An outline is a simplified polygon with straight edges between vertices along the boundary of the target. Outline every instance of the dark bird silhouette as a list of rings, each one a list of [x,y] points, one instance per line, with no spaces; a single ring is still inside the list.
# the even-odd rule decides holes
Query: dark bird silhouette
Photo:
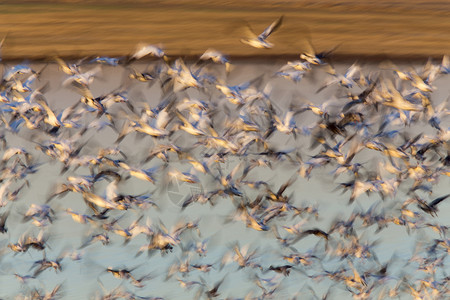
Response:
[[[443,201],[450,196],[450,194],[447,194],[447,195],[439,197],[433,200],[432,202],[428,203],[427,203],[423,200],[419,198],[416,198],[418,202],[418,207],[425,212],[433,216],[436,216],[438,211],[437,205]]]

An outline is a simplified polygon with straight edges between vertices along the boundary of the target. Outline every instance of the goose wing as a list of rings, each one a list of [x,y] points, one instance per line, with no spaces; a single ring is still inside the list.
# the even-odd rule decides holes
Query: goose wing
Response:
[[[260,39],[264,40],[269,37],[268,36],[274,32],[281,26],[284,16],[282,16],[275,21],[262,32],[258,37],[258,38],[262,38]]]

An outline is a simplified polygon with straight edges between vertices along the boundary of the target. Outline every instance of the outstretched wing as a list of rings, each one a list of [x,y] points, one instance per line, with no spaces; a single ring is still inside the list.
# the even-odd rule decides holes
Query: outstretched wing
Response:
[[[430,207],[434,207],[444,200],[450,196],[450,194],[447,194],[447,195],[437,198],[430,203],[429,205]]]
[[[274,32],[281,26],[284,16],[282,16],[275,21],[262,32],[258,37],[264,40],[271,34]]]
[[[256,33],[253,30],[248,22],[247,21],[243,29],[244,33],[244,36],[247,38],[252,39],[256,39],[257,37]]]

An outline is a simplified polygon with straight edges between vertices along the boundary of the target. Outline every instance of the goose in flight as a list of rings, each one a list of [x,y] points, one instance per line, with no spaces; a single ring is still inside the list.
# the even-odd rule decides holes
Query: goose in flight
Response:
[[[337,45],[330,50],[317,53],[315,49],[309,40],[307,40],[305,46],[307,49],[300,54],[300,58],[312,65],[321,65],[326,64],[325,59],[329,58],[340,45],[340,44]]]
[[[275,45],[265,40],[281,26],[283,20],[283,16],[281,16],[263,31],[260,35],[256,36],[256,35],[251,28],[250,25],[247,25],[247,33],[248,37],[246,38],[242,38],[241,41],[242,43],[246,44],[255,48],[260,48],[269,49],[273,47]]]

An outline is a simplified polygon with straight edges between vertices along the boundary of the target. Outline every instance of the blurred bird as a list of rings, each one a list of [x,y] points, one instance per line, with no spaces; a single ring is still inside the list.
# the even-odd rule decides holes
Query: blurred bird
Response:
[[[263,31],[260,35],[256,35],[252,29],[251,28],[249,24],[247,24],[246,31],[247,38],[243,38],[242,37],[241,42],[255,48],[259,48],[268,49],[273,47],[275,45],[265,40],[282,25],[282,23],[284,16],[281,16]]]

